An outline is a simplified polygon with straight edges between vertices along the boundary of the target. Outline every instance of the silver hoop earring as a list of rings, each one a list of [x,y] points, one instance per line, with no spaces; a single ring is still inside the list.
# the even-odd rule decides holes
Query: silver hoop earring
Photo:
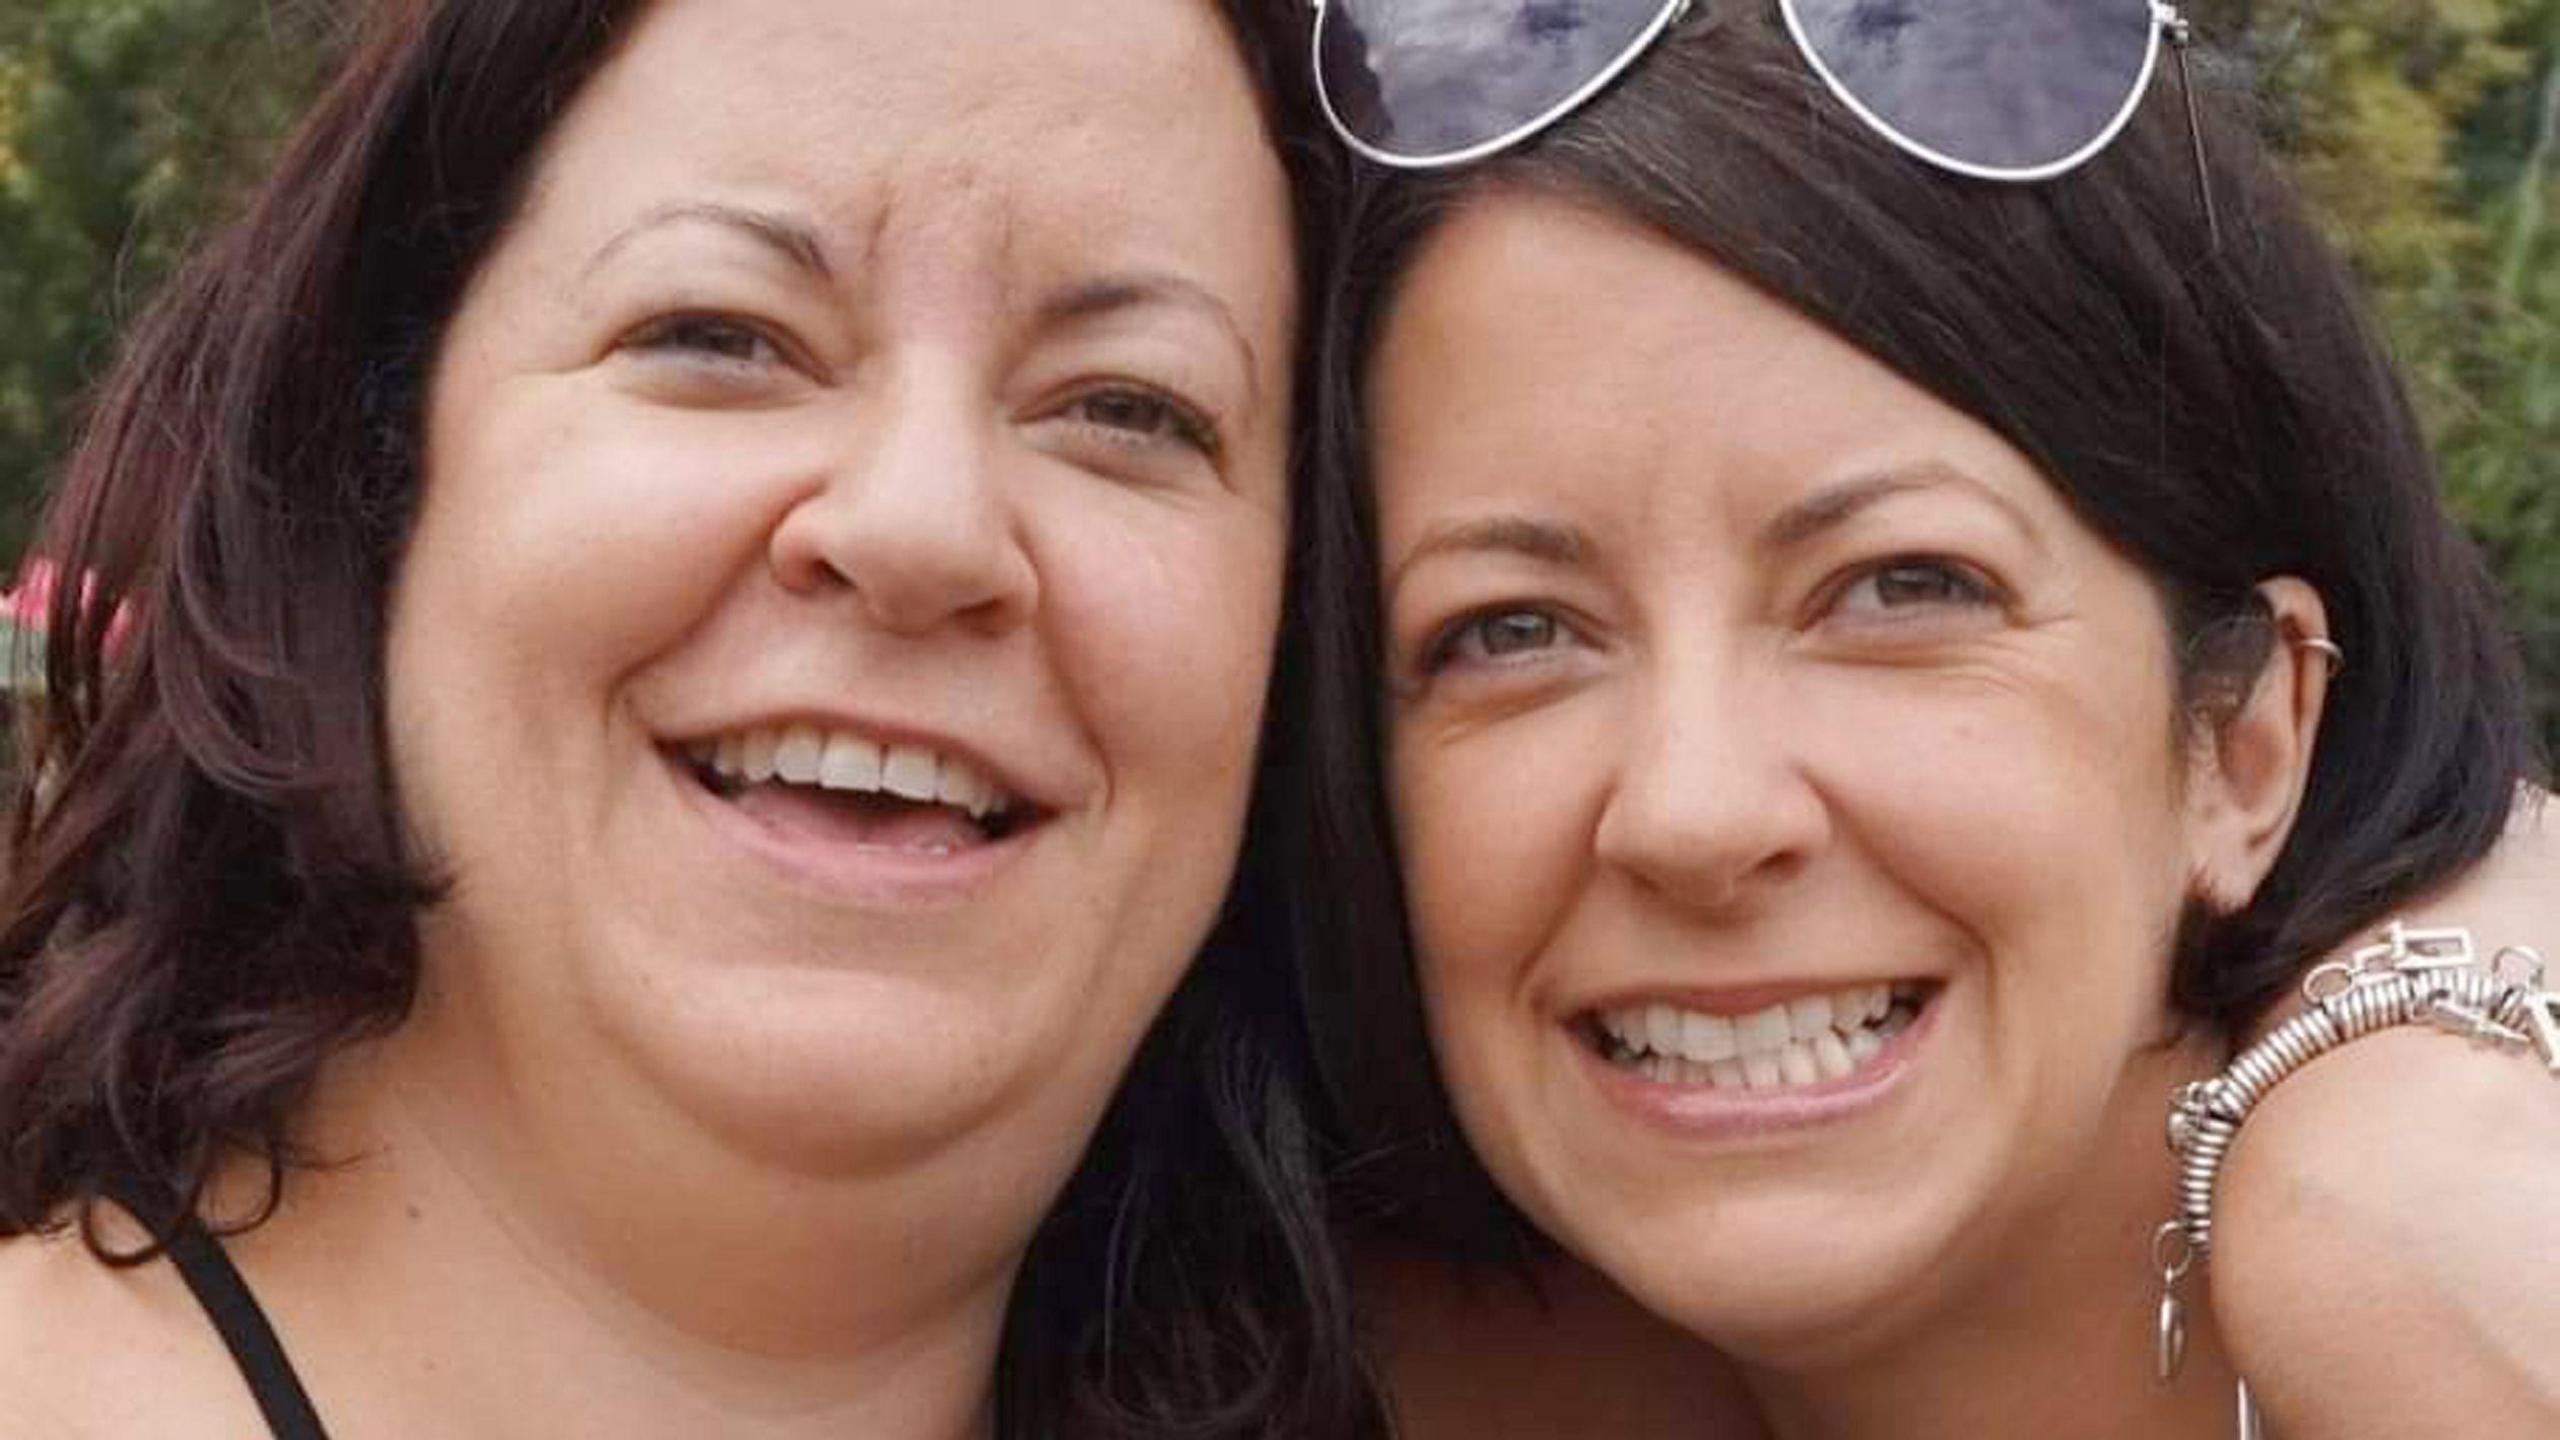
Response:
[[[2323,657],[2330,677],[2335,678],[2345,670],[2346,656],[2342,648],[2326,637],[2309,637],[2295,637],[2291,643],[2297,650],[2315,653]]]

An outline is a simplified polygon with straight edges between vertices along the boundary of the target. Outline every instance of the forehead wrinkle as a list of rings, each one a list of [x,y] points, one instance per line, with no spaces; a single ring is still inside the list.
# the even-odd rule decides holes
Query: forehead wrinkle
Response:
[[[894,162],[885,166],[874,191],[874,199],[857,221],[862,234],[856,280],[867,291],[886,285],[892,293],[908,292],[920,275],[937,275],[936,286],[948,282],[956,271],[993,288],[998,313],[1011,312],[1018,283],[1016,260],[1021,250],[1022,196],[970,157],[956,155],[943,160]]]
[[[999,302],[1003,313],[1012,313],[1016,308],[1015,278],[1018,272],[1021,217],[1015,205],[1003,204],[997,209],[996,253],[996,273]]]

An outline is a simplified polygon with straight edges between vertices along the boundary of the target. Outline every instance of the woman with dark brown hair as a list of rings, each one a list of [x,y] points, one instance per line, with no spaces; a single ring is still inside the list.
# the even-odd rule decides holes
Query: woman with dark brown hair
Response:
[[[271,178],[135,333],[48,515],[39,552],[60,567],[43,716],[18,806],[0,950],[0,1431],[36,1436],[455,1435],[1301,1436],[1357,1433],[1363,1404],[1317,1201],[1285,980],[1240,919],[1214,935],[1242,833],[1288,532],[1297,296],[1293,197],[1265,17],[1252,7],[1123,0],[1084,9],[824,0],[413,0],[385,5]]]
[[[2518,799],[2532,770],[2516,655],[2479,562],[2443,512],[2421,433],[2340,268],[2222,100],[2149,83],[2183,26],[2145,0],[1419,6],[1330,0],[1315,46],[1327,100],[1356,148],[1440,174],[1370,176],[1349,237],[1329,335],[1336,443],[1314,479],[1302,750],[1308,991],[1389,1254],[1583,1262],[1696,1347],[1688,1358],[1597,1300],[1587,1322],[1646,1336],[1655,1368],[1608,1377],[1612,1435],[1700,1433],[1650,1394],[1717,1403],[1712,1345],[1776,1436],[2155,1436],[2545,1434],[2560,1430],[2560,1301],[2535,1272],[2560,1186],[2560,994],[2529,943],[2560,934],[2551,840]],[[1413,1434],[1545,1434],[1493,1365],[1461,1392],[1473,1310],[1447,1286],[1390,1296],[1389,1354]]]

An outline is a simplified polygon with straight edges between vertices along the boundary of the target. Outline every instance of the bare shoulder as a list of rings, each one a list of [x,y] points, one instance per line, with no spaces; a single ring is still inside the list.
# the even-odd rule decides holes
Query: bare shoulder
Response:
[[[177,1440],[258,1433],[258,1417],[226,1356],[165,1264],[124,1269],[108,1266],[92,1255],[74,1230],[0,1240],[0,1433],[40,1440],[80,1440],[148,1434]]]
[[[2335,1050],[2289,1077],[2258,1106],[2233,1151],[2218,1196],[2212,1276],[2214,1310],[2237,1360],[2259,1389],[2279,1433],[2312,1437],[2438,1433],[2560,1433],[2560,1290],[2540,1282],[2541,1259],[2560,1238],[2560,1081],[2537,1055],[2413,1027],[2370,1037]],[[2548,983],[2560,983],[2560,837],[2548,805],[2527,810],[2496,856],[2411,914],[2420,923],[2468,926],[2485,952],[2529,944],[2556,963]]]
[[[1712,1348],[1651,1315],[1586,1268],[1561,1259],[1541,1268],[1534,1291],[1518,1275],[1461,1271],[1432,1259],[1374,1250],[1361,1258],[1358,1280],[1374,1311],[1400,1437],[1409,1440],[1535,1440],[1580,1433],[1624,1440],[1755,1440],[1765,1433],[1732,1368]]]

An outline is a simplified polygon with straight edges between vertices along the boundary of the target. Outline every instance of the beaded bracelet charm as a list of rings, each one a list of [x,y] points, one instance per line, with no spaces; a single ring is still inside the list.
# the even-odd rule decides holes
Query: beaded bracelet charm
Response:
[[[2172,1098],[2167,1121],[2168,1145],[2179,1161],[2178,1214],[2155,1232],[2153,1254],[2163,1287],[2157,1316],[2155,1372],[2163,1384],[2175,1377],[2183,1358],[2187,1329],[2180,1285],[2211,1254],[2213,1198],[2219,1172],[2242,1122],[2277,1082],[2340,1044],[2395,1026],[2425,1023],[2500,1048],[2533,1049],[2549,1072],[2560,1078],[2560,994],[2544,989],[2544,958],[2526,946],[2505,947],[2482,972],[2470,930],[2458,928],[2415,928],[2395,919],[2378,942],[2309,971],[2300,989],[2309,1007],[2242,1052],[2217,1076],[2182,1086]],[[2236,1411],[2239,1440],[2267,1440],[2264,1424],[2244,1379],[2237,1388]]]

